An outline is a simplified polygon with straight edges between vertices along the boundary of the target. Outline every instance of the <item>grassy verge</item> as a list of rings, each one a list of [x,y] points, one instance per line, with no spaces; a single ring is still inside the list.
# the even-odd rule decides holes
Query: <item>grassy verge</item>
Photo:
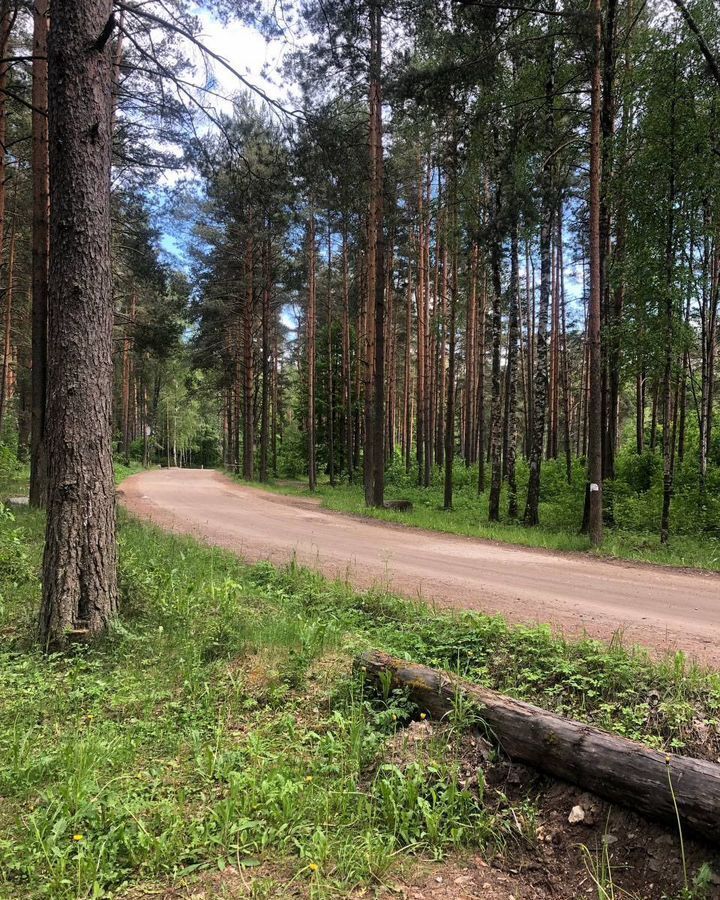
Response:
[[[643,654],[590,641],[566,643],[542,628],[512,628],[499,619],[476,615],[442,616],[379,592],[359,593],[296,567],[246,566],[232,555],[123,519],[120,535],[122,616],[105,642],[64,656],[43,657],[32,645],[43,523],[40,514],[23,510],[0,523],[0,897],[95,898],[145,883],[152,885],[230,866],[252,869],[270,859],[274,868],[256,883],[253,896],[276,896],[277,883],[297,882],[314,897],[344,896],[355,886],[382,881],[389,869],[414,856],[437,857],[466,845],[500,850],[534,840],[532,806],[497,809],[484,804],[482,787],[464,788],[452,741],[404,768],[389,762],[386,748],[413,713],[401,696],[373,698],[348,674],[351,655],[371,645],[457,671],[475,680],[661,747],[718,756],[719,676],[688,667],[681,655],[657,665]]]
[[[661,545],[657,532],[606,528],[603,548],[592,551],[587,537],[577,532],[582,515],[581,501],[570,491],[557,499],[541,502],[541,526],[529,528],[519,523],[506,521],[495,523],[488,520],[488,493],[478,496],[473,479],[463,475],[455,491],[453,510],[443,510],[442,480],[439,474],[431,488],[422,488],[406,483],[396,484],[390,481],[386,490],[386,500],[408,499],[413,503],[413,510],[405,512],[383,509],[370,509],[365,506],[362,485],[344,483],[331,487],[327,481],[321,481],[315,494],[321,498],[324,507],[341,512],[364,516],[424,529],[485,539],[521,546],[560,551],[585,552],[602,557],[646,562],[662,565],[720,571],[720,540],[710,535],[674,535],[668,544]],[[281,481],[256,486],[290,495],[311,495],[303,482]],[[507,503],[503,487],[502,510],[506,509]]]
[[[7,498],[27,496],[29,491],[30,468],[28,464],[19,463],[15,457],[8,454],[6,466],[0,465],[0,502],[4,502]],[[134,461],[128,465],[116,460],[114,466],[116,484],[120,484],[124,479],[143,470],[143,465]]]

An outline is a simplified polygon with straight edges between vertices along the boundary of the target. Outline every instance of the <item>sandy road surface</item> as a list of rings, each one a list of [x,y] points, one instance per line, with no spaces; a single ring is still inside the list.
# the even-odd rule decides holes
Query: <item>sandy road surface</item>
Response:
[[[701,661],[720,667],[720,576],[594,560],[578,554],[565,555],[428,532],[329,512],[312,500],[282,496],[238,485],[214,471],[166,469],[142,473],[125,480],[121,490],[122,503],[132,512],[159,524],[240,553],[251,562],[266,558],[281,564],[295,555],[299,561],[332,576],[348,577],[357,587],[381,583],[402,594],[443,605],[499,613],[516,622],[547,622],[569,634],[586,633],[607,639],[620,629],[626,640],[663,650],[683,649]]]

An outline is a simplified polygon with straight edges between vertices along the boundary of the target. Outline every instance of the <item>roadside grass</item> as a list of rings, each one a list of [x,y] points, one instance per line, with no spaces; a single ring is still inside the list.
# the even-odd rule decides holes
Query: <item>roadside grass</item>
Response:
[[[497,853],[533,841],[532,817],[485,803],[482,788],[464,789],[454,744],[445,734],[435,753],[403,767],[387,760],[387,743],[417,713],[400,694],[376,697],[349,670],[353,655],[372,646],[455,671],[484,684],[674,752],[719,755],[720,676],[689,666],[681,654],[657,664],[641,651],[592,641],[567,642],[546,628],[511,627],[500,619],[471,614],[439,614],[376,589],[363,593],[292,565],[279,571],[268,564],[246,566],[233,555],[122,517],[120,535],[121,616],[104,642],[63,655],[43,656],[31,643],[38,601],[43,517],[33,510],[2,511],[0,530],[0,897],[78,898],[121,894],[134,885],[172,883],[205,869],[253,868],[271,859],[316,898],[346,895],[356,886],[381,883],[392,869],[415,856],[435,858],[469,845]]]
[[[29,464],[19,461],[13,452],[7,450],[4,446],[0,445],[0,503],[12,497],[24,497],[28,495],[29,489],[30,469]],[[120,484],[125,478],[145,470],[140,463],[133,461],[128,465],[116,459],[114,463],[114,467],[116,484]]]
[[[415,473],[408,477],[396,465],[389,470],[386,486],[386,500],[410,500],[414,507],[406,512],[365,507],[361,472],[356,483],[339,482],[334,487],[322,476],[313,495],[304,483],[279,479],[268,484],[252,483],[258,487],[289,495],[318,496],[327,509],[434,531],[461,535],[527,547],[563,552],[582,552],[601,557],[720,572],[720,539],[716,533],[694,534],[673,534],[668,544],[661,546],[658,529],[650,531],[651,522],[639,515],[643,528],[606,527],[603,546],[597,550],[592,549],[586,536],[579,533],[583,500],[579,485],[584,484],[584,475],[579,469],[574,476],[574,486],[566,485],[556,463],[546,463],[545,468],[549,476],[540,503],[540,526],[530,528],[507,519],[507,486],[503,485],[501,500],[501,523],[490,522],[488,516],[488,490],[477,496],[477,467],[467,469],[461,464],[455,465],[455,486],[452,510],[444,510],[442,472],[436,470],[432,486],[420,489],[415,483]],[[522,516],[525,492],[521,482],[519,493],[520,512]]]

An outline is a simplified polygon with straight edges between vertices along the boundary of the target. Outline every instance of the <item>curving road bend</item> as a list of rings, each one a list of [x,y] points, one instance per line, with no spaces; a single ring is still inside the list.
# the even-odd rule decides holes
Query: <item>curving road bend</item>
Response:
[[[300,563],[319,569],[328,576],[346,578],[360,588],[379,583],[400,594],[444,606],[500,614],[517,623],[545,622],[571,636],[584,632],[605,640],[620,632],[625,642],[642,644],[660,651],[682,649],[699,661],[720,668],[720,575],[598,560],[578,554],[561,554],[436,533],[326,511],[311,499],[282,496],[236,484],[218,472],[186,469],[161,469],[141,473],[126,480],[118,494],[127,510],[171,530],[196,536],[203,541],[235,551],[249,561],[270,560],[281,565],[295,556]]]

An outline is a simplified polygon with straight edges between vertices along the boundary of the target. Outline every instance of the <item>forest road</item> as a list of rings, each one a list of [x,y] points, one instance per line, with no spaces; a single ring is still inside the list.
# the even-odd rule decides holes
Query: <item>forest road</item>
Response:
[[[380,584],[397,593],[437,605],[501,615],[515,623],[548,623],[570,637],[583,633],[606,640],[621,632],[625,644],[638,643],[659,651],[683,650],[700,662],[720,668],[720,575],[598,560],[578,554],[562,554],[437,533],[337,513],[320,508],[319,501],[279,495],[236,484],[218,472],[208,470],[164,469],[144,472],[127,479],[120,488],[120,499],[130,512],[176,532],[190,534],[206,542],[234,551],[249,561],[269,560],[280,565],[292,559],[362,588]]]

